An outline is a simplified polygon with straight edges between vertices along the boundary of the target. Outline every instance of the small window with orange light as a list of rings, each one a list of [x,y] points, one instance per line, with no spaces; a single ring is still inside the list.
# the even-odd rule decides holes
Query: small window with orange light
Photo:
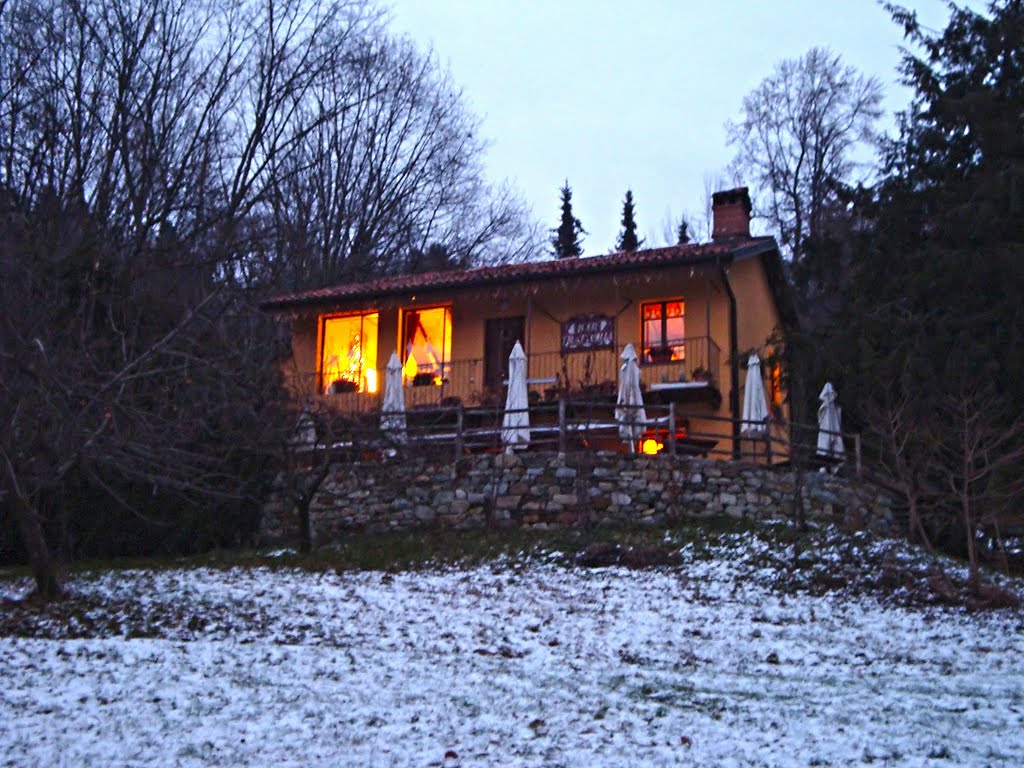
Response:
[[[664,364],[685,360],[685,302],[681,299],[643,303],[641,307],[642,329],[642,349],[641,362],[648,364]]]

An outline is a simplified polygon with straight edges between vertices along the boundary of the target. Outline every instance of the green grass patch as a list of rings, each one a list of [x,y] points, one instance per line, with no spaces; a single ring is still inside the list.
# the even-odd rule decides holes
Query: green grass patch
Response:
[[[687,547],[698,558],[711,557],[726,537],[754,530],[773,536],[780,535],[776,530],[730,521],[719,521],[663,527],[651,527],[532,530],[517,529],[435,530],[374,535],[354,535],[321,547],[306,555],[297,553],[295,545],[256,550],[218,550],[187,556],[147,556],[80,560],[63,566],[67,574],[124,570],[156,570],[202,568],[265,567],[273,569],[294,568],[313,571],[392,571],[444,567],[470,567],[500,560],[518,562],[541,560],[564,564],[574,563],[578,555],[597,544],[611,544],[623,549],[648,550],[659,548],[677,550]],[[32,576],[27,566],[6,568],[0,578],[21,578]]]

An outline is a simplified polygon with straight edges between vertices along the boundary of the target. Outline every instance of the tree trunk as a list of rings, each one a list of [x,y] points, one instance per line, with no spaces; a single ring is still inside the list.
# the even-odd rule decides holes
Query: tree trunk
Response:
[[[40,517],[36,509],[25,499],[16,497],[13,504],[19,527],[36,583],[36,597],[43,602],[50,602],[62,599],[65,593],[59,571],[46,543]]]
[[[308,495],[303,497],[296,502],[296,510],[298,518],[299,538],[299,550],[301,554],[310,554],[312,547],[312,541],[310,511],[312,496]]]
[[[965,493],[961,495],[961,507],[965,532],[969,569],[969,582],[972,589],[976,591],[980,583],[980,573],[979,569],[975,528],[973,521],[973,516],[970,510],[970,502]]]
[[[926,552],[932,553],[932,545],[923,525],[917,495],[912,492],[908,492],[907,497],[909,509],[909,525],[908,538],[913,543],[917,543],[923,546]]]

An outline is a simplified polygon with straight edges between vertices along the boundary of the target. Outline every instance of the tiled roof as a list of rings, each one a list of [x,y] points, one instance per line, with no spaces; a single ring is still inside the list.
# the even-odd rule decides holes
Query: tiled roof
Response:
[[[662,267],[704,263],[718,256],[736,253],[754,245],[774,249],[774,239],[759,237],[735,239],[724,242],[667,247],[609,254],[602,256],[559,259],[456,270],[387,277],[365,282],[351,283],[275,296],[260,305],[266,310],[285,310],[314,305],[423,290],[434,290],[550,279],[604,272],[632,271],[650,267]]]

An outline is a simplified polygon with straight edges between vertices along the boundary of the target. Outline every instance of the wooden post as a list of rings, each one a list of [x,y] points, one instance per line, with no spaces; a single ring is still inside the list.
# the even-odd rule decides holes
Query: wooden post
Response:
[[[668,436],[669,446],[669,455],[675,457],[677,451],[676,442],[676,423],[675,402],[670,402],[669,407],[668,426],[669,432]]]
[[[559,401],[558,420],[559,418],[559,452],[565,454],[567,447],[566,418],[566,402],[563,396]]]
[[[766,421],[765,444],[765,449],[766,465],[771,467],[772,461],[772,429],[771,416]]]
[[[464,449],[464,409],[461,403],[457,406],[456,415],[456,428],[455,451],[455,460],[458,461],[462,456]]]
[[[856,476],[858,479],[862,478],[862,467],[861,444],[861,436],[859,432],[853,435],[854,439],[855,465]]]

